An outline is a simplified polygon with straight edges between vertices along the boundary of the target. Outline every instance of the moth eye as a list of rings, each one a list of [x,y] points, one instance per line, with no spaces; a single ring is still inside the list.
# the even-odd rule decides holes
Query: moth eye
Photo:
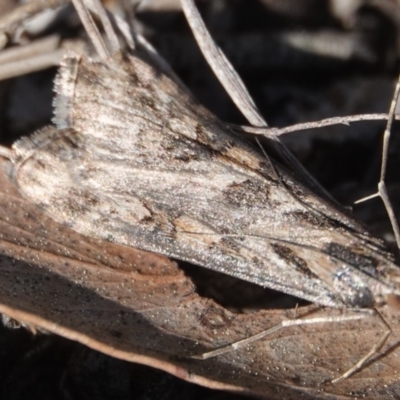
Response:
[[[361,308],[365,308],[372,307],[375,303],[375,299],[371,291],[367,285],[360,276],[353,274],[352,271],[347,268],[345,268],[334,274],[333,285],[336,292],[341,296],[343,301],[346,305],[350,307]]]
[[[386,296],[386,304],[391,308],[398,311],[399,309],[400,311],[400,296],[392,293]]]

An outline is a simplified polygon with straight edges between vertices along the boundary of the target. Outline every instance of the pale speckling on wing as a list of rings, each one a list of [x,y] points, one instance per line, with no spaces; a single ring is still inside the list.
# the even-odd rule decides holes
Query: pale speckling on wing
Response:
[[[380,241],[370,236],[362,226],[331,204],[318,198],[276,162],[273,169],[260,151],[232,132],[175,83],[135,56],[129,56],[104,64],[70,54],[63,61],[56,83],[55,124],[30,138],[21,141],[14,146],[13,177],[23,194],[42,207],[56,220],[86,234],[170,256],[303,298],[322,305],[337,307],[368,307],[385,302],[387,294],[399,295],[399,270]]]

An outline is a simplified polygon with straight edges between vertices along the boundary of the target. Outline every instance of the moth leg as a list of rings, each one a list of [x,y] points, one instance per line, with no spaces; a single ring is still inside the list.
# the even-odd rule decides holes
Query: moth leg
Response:
[[[382,316],[376,309],[369,310],[367,311],[371,311],[371,315],[378,317],[382,323],[386,328],[386,330],[379,339],[373,346],[367,354],[357,362],[354,366],[349,369],[339,377],[333,380],[332,379],[332,383],[338,383],[346,379],[362,368],[371,358],[380,351],[387,341],[392,332],[391,328]]]
[[[345,315],[330,317],[320,317],[286,320],[268,329],[257,334],[238,341],[231,344],[202,354],[190,357],[194,359],[204,360],[224,354],[244,347],[269,335],[281,329],[293,326],[310,325],[318,323],[329,323],[333,322],[337,323],[349,321],[359,320],[376,315],[387,329],[366,355],[360,359],[357,363],[340,376],[331,382],[335,384],[340,382],[346,379],[362,368],[374,355],[380,351],[387,341],[392,332],[390,327],[381,315],[376,309],[350,309],[357,314],[349,315]]]
[[[376,315],[377,311],[370,309],[361,310],[355,308],[356,314],[350,315],[343,315],[328,317],[322,317],[304,318],[283,320],[278,324],[268,329],[249,337],[220,348],[198,355],[193,356],[190,358],[204,360],[214,357],[242,348],[248,345],[282,329],[293,326],[310,325],[321,323],[338,323],[348,321],[360,320],[371,316]],[[389,333],[385,333],[385,340],[381,339],[366,356],[361,359],[358,363],[335,381],[339,381],[346,378],[359,369],[367,362],[370,357],[378,351],[383,346],[391,332],[390,328],[386,322],[383,323],[390,329]],[[383,321],[383,319],[378,312],[378,314]]]

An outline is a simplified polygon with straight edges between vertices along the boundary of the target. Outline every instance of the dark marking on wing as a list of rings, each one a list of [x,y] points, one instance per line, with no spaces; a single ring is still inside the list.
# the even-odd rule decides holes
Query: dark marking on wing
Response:
[[[284,260],[288,264],[294,267],[300,272],[304,274],[311,278],[319,278],[308,268],[307,263],[304,259],[296,255],[289,247],[282,245],[274,243],[272,247],[276,254]]]
[[[226,154],[232,147],[232,143],[227,141],[223,141],[219,140],[218,135],[219,134],[215,135],[215,132],[218,132],[215,119],[211,121],[203,121],[204,125],[200,123],[196,123],[195,127],[196,137],[196,145],[202,145],[202,149],[206,150],[206,151],[211,149],[218,153]],[[209,125],[209,128],[206,126]]]
[[[79,148],[79,141],[77,140],[73,140],[75,139],[72,135],[70,136],[66,136],[63,138],[66,145],[68,146],[68,144],[71,148],[75,149]]]
[[[204,130],[203,126],[199,123],[197,123],[195,127],[196,136],[198,141],[201,143],[206,143],[208,142],[208,138],[204,131]]]
[[[225,247],[231,251],[233,250],[239,253],[240,249],[241,246],[239,245],[238,241],[228,237],[222,237],[219,241],[220,244],[224,247]]]
[[[348,248],[336,243],[330,243],[326,246],[325,250],[328,254],[337,259],[342,261],[347,264],[355,266],[364,272],[372,276],[376,275],[377,269],[378,261],[372,257],[357,253]]]
[[[49,144],[46,150],[51,153],[56,153],[60,155],[60,159],[67,161],[78,158],[78,153],[74,150],[78,149],[81,151],[85,151],[85,143],[86,139],[82,134],[73,130],[69,130],[67,131],[63,131],[56,140]]]
[[[166,137],[162,143],[162,147],[167,151],[166,156],[170,159],[186,162],[192,161],[200,159],[210,158],[212,156],[212,152],[206,152],[206,151],[199,153],[198,149],[193,144],[192,140],[182,137],[178,137],[174,138]]]
[[[321,228],[326,227],[327,224],[325,219],[322,219],[310,212],[298,211],[293,211],[290,213],[285,213],[284,216],[287,217],[293,218],[299,223],[306,223],[317,228]]]
[[[239,207],[244,207],[256,204],[265,205],[269,205],[269,191],[267,185],[261,185],[254,181],[249,179],[237,184],[232,184],[222,191],[226,199],[232,204]]]
[[[155,103],[154,98],[151,97],[151,96],[143,94],[139,94],[138,96],[138,100],[142,106],[150,108],[153,112],[156,111]]]
[[[94,71],[88,68],[87,68],[82,64],[80,64],[80,72],[82,75],[80,76],[84,79],[85,79],[94,85],[103,86],[100,76]],[[102,64],[97,64],[100,65]]]
[[[65,198],[63,202],[67,210],[69,210],[72,214],[76,214],[79,216],[84,215],[87,210],[87,208],[82,204],[80,199],[79,196],[77,198],[76,195],[75,190],[71,190],[69,196]]]

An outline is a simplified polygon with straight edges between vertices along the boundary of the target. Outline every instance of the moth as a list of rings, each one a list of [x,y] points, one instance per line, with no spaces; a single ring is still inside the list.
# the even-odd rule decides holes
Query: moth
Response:
[[[270,162],[258,148],[241,137],[202,106],[181,86],[137,55],[125,54],[106,63],[69,53],[62,61],[55,85],[56,92],[54,125],[13,144],[9,174],[23,195],[46,211],[53,219],[84,234],[157,253],[188,262],[305,299],[323,306],[342,308],[354,307],[365,308],[383,304],[400,295],[398,268],[380,240],[372,237],[364,227],[328,201],[319,197],[298,180],[285,167],[274,161]]]

